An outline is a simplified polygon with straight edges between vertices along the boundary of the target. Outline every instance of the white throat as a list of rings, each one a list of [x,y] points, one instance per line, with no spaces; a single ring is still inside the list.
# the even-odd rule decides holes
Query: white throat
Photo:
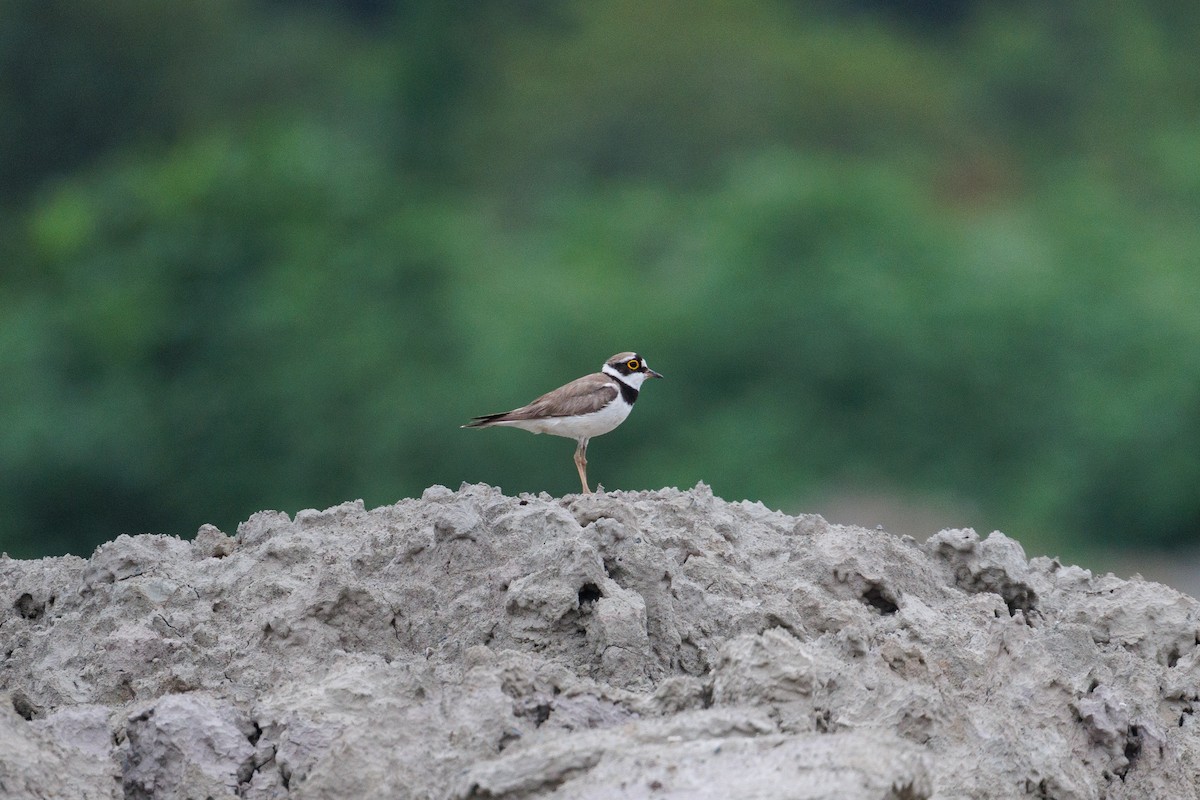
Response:
[[[623,375],[607,363],[602,368],[603,373],[627,385],[636,390],[640,390],[642,384],[646,378],[646,374],[642,372],[635,372],[628,375]]]

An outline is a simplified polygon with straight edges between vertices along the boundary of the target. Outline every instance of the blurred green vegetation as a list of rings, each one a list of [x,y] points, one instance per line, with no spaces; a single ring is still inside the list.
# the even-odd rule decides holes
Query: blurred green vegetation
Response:
[[[1184,0],[1137,0],[1123,4],[772,0],[501,2],[234,0],[189,5],[149,0],[6,0],[0,11],[0,545],[14,556],[83,553],[122,532],[192,533],[204,521],[230,531],[253,510],[319,507],[358,497],[383,505],[435,483],[494,482],[508,491],[575,491],[570,442],[520,433],[459,431],[467,417],[517,406],[625,349],[639,349],[669,380],[649,387],[631,422],[591,445],[591,476],[611,489],[709,483],[726,498],[752,497],[796,513],[840,492],[955,498],[973,513],[960,524],[1008,529],[1036,553],[1196,545],[1200,525],[1200,5]]]

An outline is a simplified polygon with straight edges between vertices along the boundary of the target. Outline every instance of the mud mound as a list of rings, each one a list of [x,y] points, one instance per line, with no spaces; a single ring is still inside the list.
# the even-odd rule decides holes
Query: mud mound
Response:
[[[206,525],[192,542],[158,535],[123,537],[99,547],[91,559],[0,560],[0,796],[16,798],[690,798],[1198,798],[1200,742],[1194,711],[1200,704],[1200,613],[1196,601],[1161,585],[1100,576],[1044,558],[1027,559],[1018,543],[996,532],[982,541],[972,530],[944,530],[926,543],[714,498],[708,488],[568,497],[508,496],[481,485],[427,490],[422,498],[367,511],[360,501],[317,512],[255,514],[231,537]]]

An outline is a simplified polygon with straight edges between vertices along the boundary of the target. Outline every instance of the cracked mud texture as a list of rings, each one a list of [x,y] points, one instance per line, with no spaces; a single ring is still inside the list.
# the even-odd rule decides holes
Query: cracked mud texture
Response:
[[[717,499],[707,487],[585,496],[507,496],[476,484],[455,492],[432,486],[423,497],[372,510],[352,502],[322,511],[256,513],[232,537],[205,525],[193,541],[158,535],[120,536],[89,558],[0,559],[0,797],[9,798],[577,798],[892,798],[1139,798],[1200,798],[1200,615],[1196,601],[1162,585],[1093,574],[1046,558],[1028,559],[1014,539],[954,529],[935,534],[926,542]]]

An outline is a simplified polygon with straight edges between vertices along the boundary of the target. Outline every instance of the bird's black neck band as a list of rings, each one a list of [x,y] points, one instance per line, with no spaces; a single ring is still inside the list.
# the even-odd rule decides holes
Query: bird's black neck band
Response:
[[[618,386],[621,395],[625,402],[630,405],[634,404],[639,394],[639,390],[629,385],[619,378],[614,378]]]
[[[607,364],[601,369],[605,375],[611,378],[617,383],[619,390],[621,396],[626,403],[632,406],[635,402],[639,393],[638,389],[626,383],[616,369]]]

